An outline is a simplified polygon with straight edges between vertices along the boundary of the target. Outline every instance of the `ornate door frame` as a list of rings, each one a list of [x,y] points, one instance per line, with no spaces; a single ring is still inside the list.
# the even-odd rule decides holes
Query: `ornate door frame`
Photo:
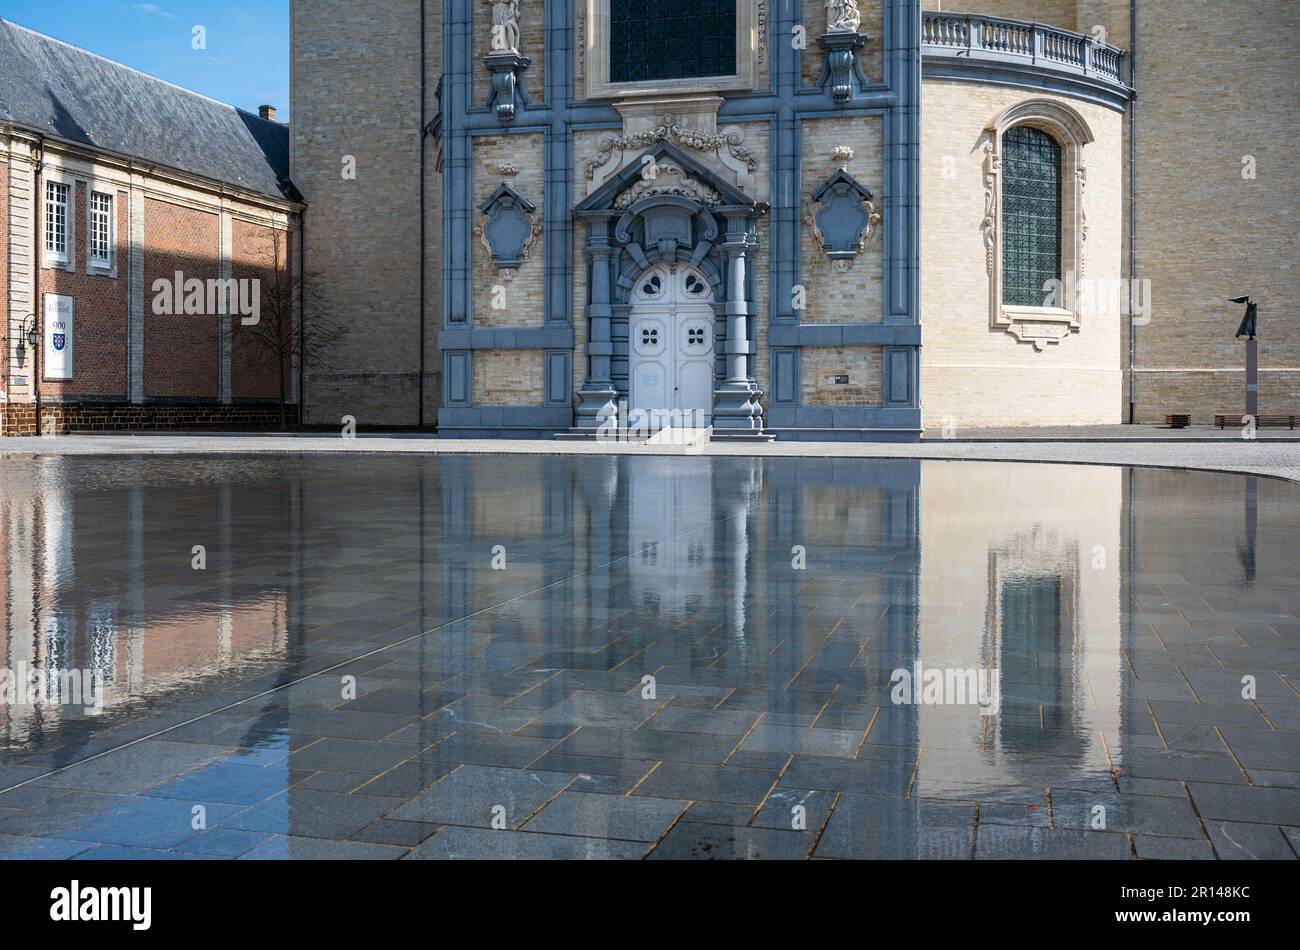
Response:
[[[633,286],[639,277],[653,265],[685,263],[698,271],[711,286],[715,318],[715,379],[712,423],[715,428],[755,431],[763,429],[762,394],[753,375],[753,357],[758,349],[752,322],[753,277],[750,266],[757,247],[756,222],[768,209],[670,142],[659,141],[612,176],[575,208],[575,215],[588,223],[587,379],[578,394],[577,427],[596,428],[619,416],[619,401],[628,397],[627,367],[630,354],[626,328]]]

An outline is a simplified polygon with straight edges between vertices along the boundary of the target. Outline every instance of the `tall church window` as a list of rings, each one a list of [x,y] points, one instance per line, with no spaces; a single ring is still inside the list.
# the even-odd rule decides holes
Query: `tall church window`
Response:
[[[1062,148],[1050,134],[1031,126],[1015,126],[1004,131],[1002,141],[1002,272],[1003,304],[1016,306],[1042,306],[1062,276]]]
[[[610,0],[609,78],[612,83],[642,82],[732,75],[737,72],[736,51],[736,0],[693,0],[683,3],[665,3],[660,0]]]

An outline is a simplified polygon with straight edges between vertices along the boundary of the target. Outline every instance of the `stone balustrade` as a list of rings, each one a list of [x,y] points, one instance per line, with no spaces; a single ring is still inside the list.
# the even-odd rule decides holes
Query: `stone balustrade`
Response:
[[[1124,50],[1085,35],[1045,25],[987,16],[931,11],[922,12],[922,56],[928,72],[944,75],[946,66],[963,73],[978,69],[1006,70],[1029,78],[1031,74],[1077,80],[1123,102],[1131,96],[1123,77]]]

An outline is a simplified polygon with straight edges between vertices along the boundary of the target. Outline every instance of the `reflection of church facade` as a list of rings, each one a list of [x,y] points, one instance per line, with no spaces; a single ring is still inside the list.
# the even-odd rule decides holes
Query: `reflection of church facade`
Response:
[[[1078,0],[979,0],[958,14],[920,0],[700,0],[687,4],[602,0],[394,2],[294,7],[292,178],[305,197],[305,266],[321,273],[337,313],[367,334],[305,377],[308,421],[438,425],[444,435],[539,437],[594,428],[642,409],[711,424],[717,438],[908,439],[950,425],[1113,423],[1187,410],[1199,422],[1240,402],[1242,354],[1228,297],[1251,291],[1267,314],[1287,311],[1296,280],[1273,262],[1295,243],[1295,226],[1275,213],[1286,183],[1251,180],[1231,150],[1248,137],[1256,166],[1280,174],[1275,133],[1295,105],[1268,80],[1230,112],[1199,38],[1170,26],[1191,14],[1182,4]],[[1300,344],[1275,322],[1261,349],[1262,411],[1298,408]],[[1263,17],[1216,13],[1233,42],[1270,50],[1291,8],[1272,2]],[[1255,221],[1257,232],[1236,234],[1231,255],[1212,217]],[[1289,48],[1256,60],[1265,77],[1287,73]]]

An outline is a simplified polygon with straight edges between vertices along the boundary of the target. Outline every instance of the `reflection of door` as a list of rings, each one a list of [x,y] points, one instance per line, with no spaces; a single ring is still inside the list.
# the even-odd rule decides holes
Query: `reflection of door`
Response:
[[[708,465],[700,460],[643,458],[627,469],[628,525],[628,576],[631,586],[629,601],[636,607],[660,611],[662,615],[684,618],[701,610],[708,599],[707,592],[714,583],[713,533],[713,483]]]
[[[681,411],[683,421],[679,425],[710,425],[713,399],[714,331],[713,292],[700,272],[680,264],[673,268],[658,265],[642,274],[633,290],[630,326],[630,409],[649,410],[653,414]]]

